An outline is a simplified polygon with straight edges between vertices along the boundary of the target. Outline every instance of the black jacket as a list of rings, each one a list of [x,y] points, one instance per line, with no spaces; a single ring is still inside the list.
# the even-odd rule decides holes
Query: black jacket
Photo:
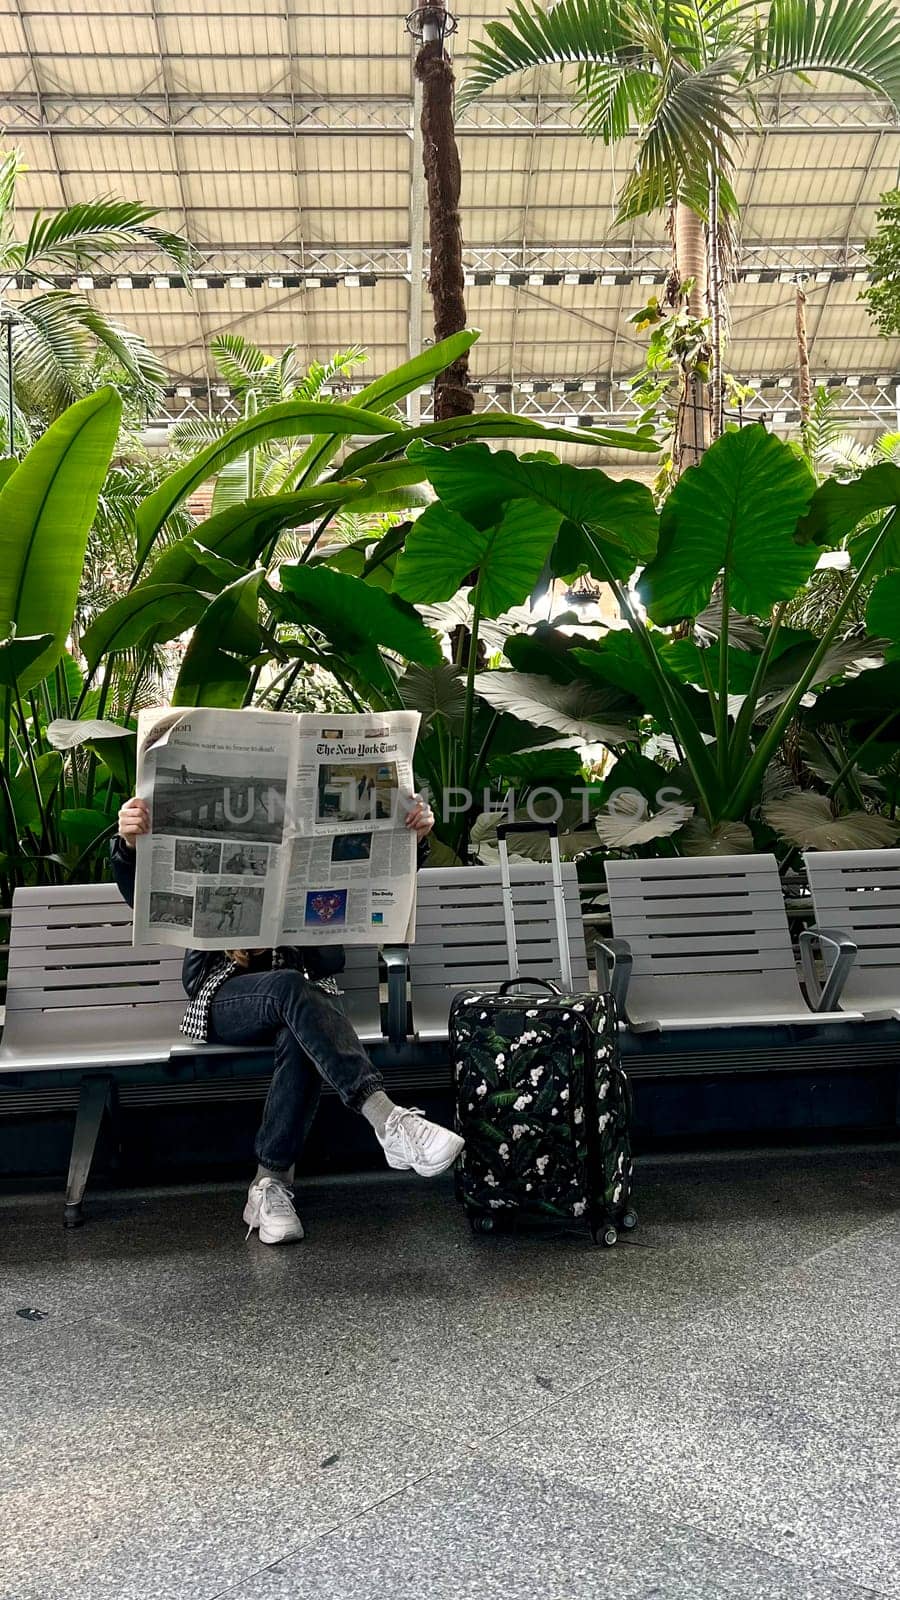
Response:
[[[342,971],[345,965],[345,951],[339,944],[312,947],[279,947],[284,965],[304,971],[310,978],[317,979],[333,976]],[[119,891],[130,906],[134,904],[136,853],[118,836],[111,841],[110,856],[113,875]],[[209,973],[222,962],[224,952],[187,949],[183,960],[182,981],[188,996],[192,999]],[[263,956],[250,959],[249,971],[268,970],[270,963],[267,952]],[[428,841],[423,839],[418,846],[418,867],[423,866],[429,851]]]

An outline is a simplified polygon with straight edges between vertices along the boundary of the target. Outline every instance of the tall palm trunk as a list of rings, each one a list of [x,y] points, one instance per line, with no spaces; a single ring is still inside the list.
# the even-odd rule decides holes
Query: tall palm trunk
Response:
[[[699,461],[710,444],[712,433],[708,370],[701,364],[693,363],[683,368],[682,394],[678,414],[674,455],[675,468],[678,473]],[[675,267],[679,282],[692,281],[687,300],[688,311],[694,318],[706,318],[710,315],[706,234],[704,220],[682,201],[675,208],[673,227]]]
[[[443,44],[447,19],[444,5],[425,7],[419,15],[423,41],[415,62],[415,72],[422,84],[422,110],[423,158],[429,209],[430,276],[429,287],[433,303],[435,340],[440,341],[466,327],[461,221],[459,211],[461,172],[454,125],[454,76]],[[469,414],[474,410],[474,396],[468,385],[468,355],[464,355],[435,380],[435,418],[440,419]]]

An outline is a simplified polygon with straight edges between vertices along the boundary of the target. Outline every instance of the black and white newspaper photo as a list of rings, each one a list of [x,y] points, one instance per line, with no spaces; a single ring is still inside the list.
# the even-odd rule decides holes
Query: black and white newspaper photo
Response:
[[[416,712],[332,716],[273,712],[156,708],[138,714],[138,794],[150,806],[151,832],[138,840],[134,941],[213,949],[274,947],[280,943],[378,943],[411,938],[415,911],[416,840],[404,822],[414,792],[413,755],[420,718]]]

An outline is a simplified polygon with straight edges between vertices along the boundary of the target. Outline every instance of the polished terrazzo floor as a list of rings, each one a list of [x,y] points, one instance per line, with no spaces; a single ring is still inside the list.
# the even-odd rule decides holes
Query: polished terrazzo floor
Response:
[[[597,1251],[574,1231],[475,1241],[455,1206],[451,1187],[384,1175],[318,1180],[301,1187],[307,1242],[281,1251],[244,1241],[238,1187],[93,1194],[85,1228],[64,1233],[58,1196],[0,1199],[0,1595],[3,1600],[643,1600],[845,1600],[900,1596],[900,1154],[881,1148],[649,1160],[639,1172],[640,1231],[613,1251]]]

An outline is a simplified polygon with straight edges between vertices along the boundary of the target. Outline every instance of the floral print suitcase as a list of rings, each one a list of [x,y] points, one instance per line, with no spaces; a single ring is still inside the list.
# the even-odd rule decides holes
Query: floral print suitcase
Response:
[[[450,1012],[450,1041],[455,1079],[458,1129],[467,1142],[457,1168],[457,1191],[476,1231],[492,1232],[499,1222],[521,1213],[584,1219],[596,1241],[615,1245],[619,1229],[631,1229],[637,1221],[631,1202],[630,1089],[619,1059],[613,1002],[610,997],[593,994],[567,995],[539,979],[513,979],[494,993],[459,993]]]

